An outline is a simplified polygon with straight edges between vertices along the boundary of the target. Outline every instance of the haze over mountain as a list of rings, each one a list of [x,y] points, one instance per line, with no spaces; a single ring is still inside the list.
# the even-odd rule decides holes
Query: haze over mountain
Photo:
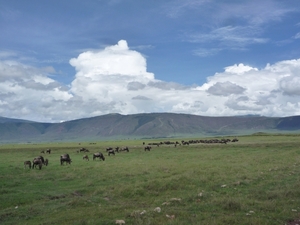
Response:
[[[300,116],[284,117],[239,116],[231,117],[209,117],[185,114],[163,113],[149,113],[147,114],[134,114],[130,115],[112,114],[57,123],[44,123],[0,117],[0,142],[49,142],[72,141],[93,141],[109,139],[137,139],[160,138],[185,137],[195,137],[224,136],[250,134],[258,132],[300,132]]]

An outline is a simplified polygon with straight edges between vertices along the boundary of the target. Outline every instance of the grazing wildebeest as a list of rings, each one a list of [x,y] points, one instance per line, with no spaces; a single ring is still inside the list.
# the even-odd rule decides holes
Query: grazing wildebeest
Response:
[[[111,154],[115,155],[115,151],[111,149],[111,150],[108,151],[108,156],[112,155]]]
[[[41,153],[45,154],[45,151],[43,150],[39,153]]]
[[[184,141],[183,140],[182,145],[189,145],[189,142]]]
[[[129,148],[127,146],[125,147],[120,149],[120,151],[125,151],[129,152]]]
[[[41,169],[43,164],[43,163],[41,159],[39,158],[35,158],[33,161],[32,166],[32,170],[34,167],[35,169],[37,165],[41,171]]]
[[[234,142],[238,142],[238,140],[239,139],[235,138],[231,141]]]
[[[89,161],[89,159],[88,155],[84,155],[83,158],[84,159],[87,161]]]
[[[69,155],[70,154],[63,154],[65,155],[61,155],[60,158],[60,159],[61,164],[62,166],[65,161],[67,165],[67,163],[71,164],[72,161]]]
[[[82,148],[78,151],[83,152],[89,152],[89,150],[85,148]]]
[[[150,151],[151,149],[151,147],[150,146],[146,146],[144,149],[146,152],[147,150]]]
[[[47,149],[46,152],[47,153],[51,154],[51,149]]]
[[[43,156],[37,156],[39,157],[35,157],[34,160],[37,159],[41,160],[41,161],[43,165],[45,161]]]
[[[24,170],[28,164],[29,169],[31,169],[31,161],[25,161],[24,164]]]
[[[104,155],[100,152],[98,153],[94,153],[93,156],[93,161],[95,158],[99,158],[101,161],[101,158],[104,162],[105,160],[105,159]]]
[[[43,164],[46,166],[48,165],[49,161],[48,159],[45,159]]]
[[[108,147],[107,149],[106,147],[106,152],[111,151],[109,150],[113,150],[113,148],[112,147]]]

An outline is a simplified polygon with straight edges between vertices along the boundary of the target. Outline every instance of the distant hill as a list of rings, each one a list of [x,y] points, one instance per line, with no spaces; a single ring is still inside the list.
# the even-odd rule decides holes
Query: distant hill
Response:
[[[15,119],[3,117],[0,116],[0,123],[8,123],[23,122],[34,122],[32,121],[18,119]]]
[[[87,141],[111,139],[131,139],[135,138],[139,139],[154,138],[183,137],[193,137],[222,136],[249,134],[260,132],[273,132],[300,131],[300,116],[284,117],[280,118],[276,117],[245,116],[221,117],[209,117],[185,114],[165,113],[147,113],[143,114],[136,114],[130,115],[112,114],[57,123],[43,123],[0,117],[0,142],[38,142],[77,141]]]

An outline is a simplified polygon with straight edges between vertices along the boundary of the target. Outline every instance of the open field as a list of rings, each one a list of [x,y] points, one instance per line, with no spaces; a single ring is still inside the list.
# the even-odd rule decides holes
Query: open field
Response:
[[[0,145],[0,224],[115,224],[115,220],[123,220],[128,224],[154,225],[177,224],[238,224],[259,224],[282,225],[300,217],[300,135],[258,135],[238,137],[239,141],[226,144],[191,144],[187,146],[162,145],[145,152],[142,143],[156,142],[165,140],[146,140],[104,141],[93,144],[83,143],[20,144]],[[39,155],[49,159],[49,165],[40,169],[24,169],[23,162]],[[104,149],[117,146],[121,147],[128,146],[130,151],[118,153],[114,156],[108,156]],[[71,165],[60,165],[59,158],[64,153],[69,153],[72,160]],[[92,153],[101,151],[106,156],[105,161],[93,160]],[[41,154],[40,151],[51,147],[52,154]],[[89,149],[90,153],[76,153],[82,147]],[[82,160],[83,154],[88,154],[90,161]],[[153,211],[157,207],[161,207],[161,212]]]

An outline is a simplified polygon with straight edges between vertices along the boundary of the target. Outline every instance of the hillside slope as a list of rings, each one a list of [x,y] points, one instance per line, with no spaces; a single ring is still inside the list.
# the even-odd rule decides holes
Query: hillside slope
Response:
[[[258,132],[295,131],[300,130],[300,116],[278,118],[253,116],[249,117],[209,117],[185,114],[163,113],[148,113],[146,114],[137,114],[129,115],[111,114],[89,118],[80,119],[61,123],[42,123],[5,118],[1,117],[0,124],[0,142],[32,142],[55,141],[76,141],[109,139],[120,138],[153,138],[164,137],[187,136],[202,136],[233,135],[246,134]]]

